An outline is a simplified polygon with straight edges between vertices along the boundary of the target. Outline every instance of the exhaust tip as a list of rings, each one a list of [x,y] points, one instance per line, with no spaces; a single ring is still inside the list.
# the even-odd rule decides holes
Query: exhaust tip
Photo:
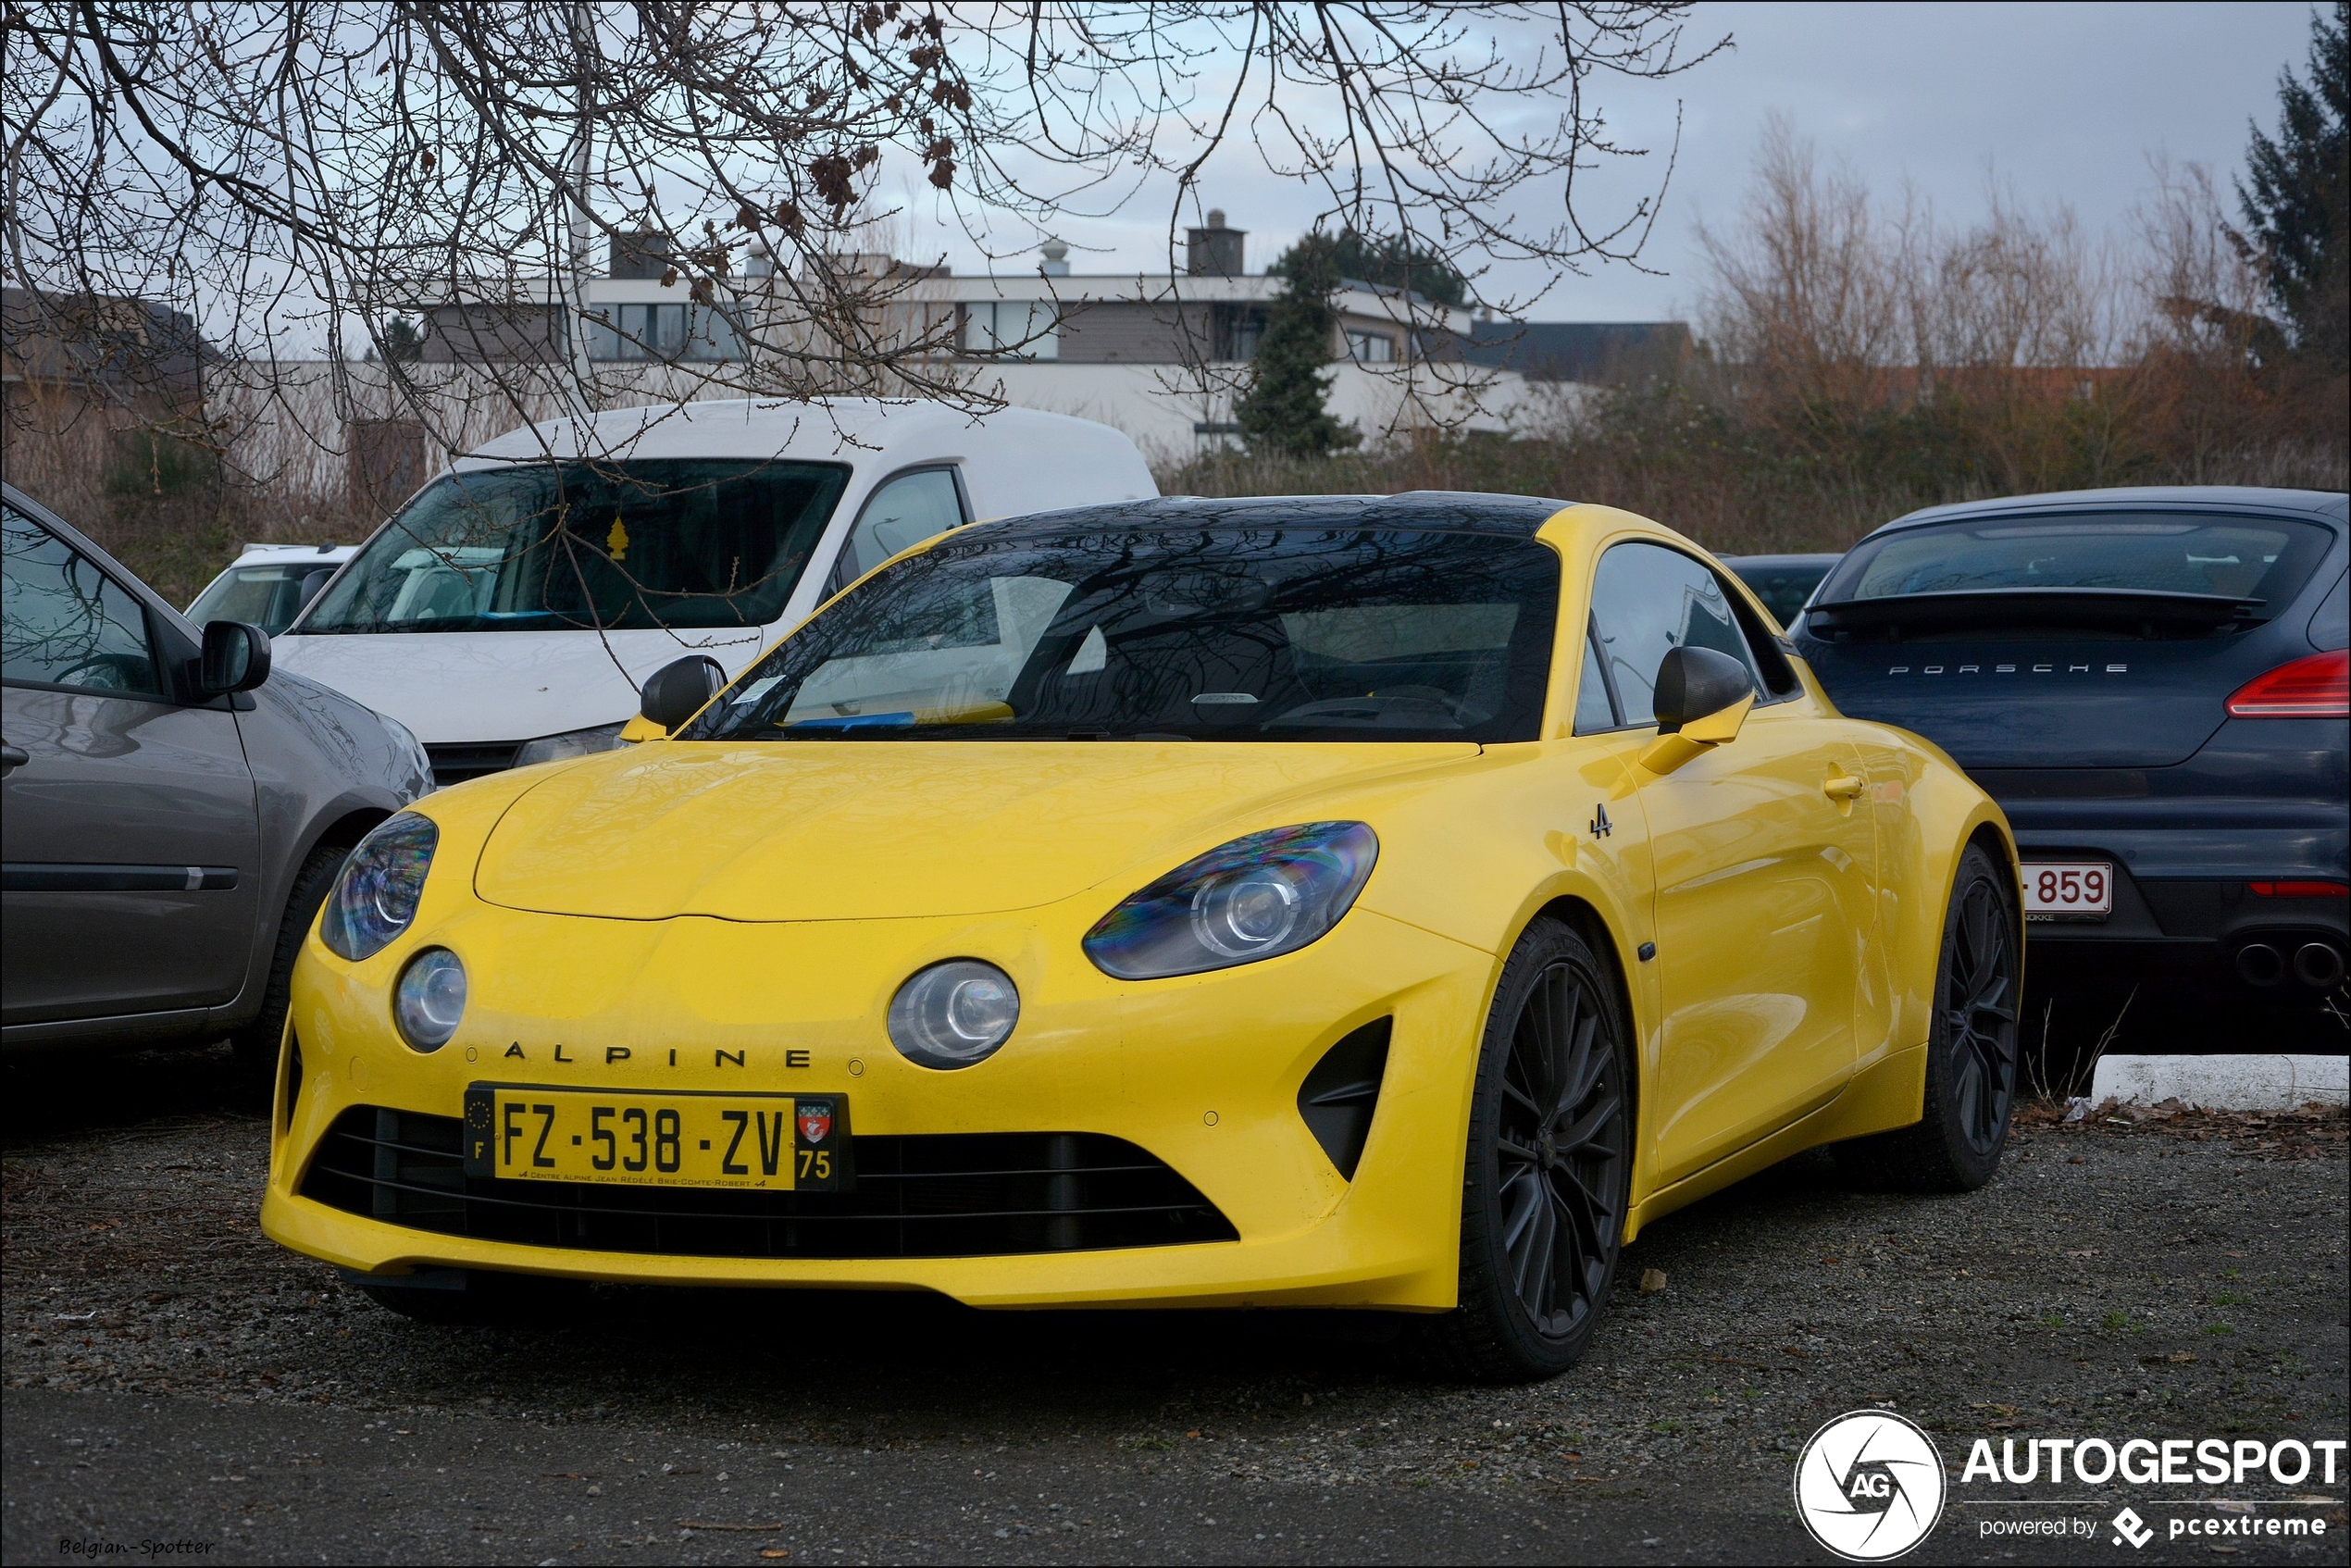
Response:
[[[2283,979],[2287,967],[2286,958],[2277,948],[2265,942],[2253,942],[2240,949],[2234,961],[2241,978],[2249,984],[2263,988],[2274,987]]]
[[[2345,972],[2345,961],[2342,952],[2329,943],[2314,941],[2301,946],[2294,955],[2292,967],[2295,977],[2305,985],[2322,990],[2330,990],[2342,982]]]

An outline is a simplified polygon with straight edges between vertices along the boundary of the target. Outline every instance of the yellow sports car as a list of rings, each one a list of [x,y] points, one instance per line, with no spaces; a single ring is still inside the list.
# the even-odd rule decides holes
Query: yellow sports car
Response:
[[[1621,510],[1509,496],[1423,495],[1142,502],[962,528],[854,583],[724,691],[687,660],[648,684],[641,745],[484,778],[429,797],[379,828],[353,855],[295,971],[264,1228],[418,1317],[457,1317],[515,1274],[641,1282],[931,1289],[977,1306],[1312,1305],[1411,1311],[1467,1375],[1524,1379],[1565,1368],[1590,1341],[1623,1245],[1655,1217],[1802,1148],[1830,1143],[1879,1181],[1948,1191],[1981,1185],[1996,1167],[2016,1082],[2021,901],[2010,834],[1997,807],[1927,741],[1839,716],[1739,583],[1678,535]]]

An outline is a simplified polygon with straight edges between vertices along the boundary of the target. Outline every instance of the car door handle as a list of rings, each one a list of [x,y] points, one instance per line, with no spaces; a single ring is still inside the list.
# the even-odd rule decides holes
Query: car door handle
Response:
[[[28,763],[30,759],[28,753],[13,745],[0,745],[0,773],[10,771]]]
[[[1832,799],[1848,803],[1857,799],[1865,791],[1868,786],[1863,778],[1833,773],[1822,786],[1824,794]]]

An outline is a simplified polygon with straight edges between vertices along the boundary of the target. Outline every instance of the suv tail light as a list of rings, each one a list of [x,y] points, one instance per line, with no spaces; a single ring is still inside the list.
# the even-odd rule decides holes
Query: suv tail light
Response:
[[[2227,713],[2236,717],[2351,717],[2351,652],[2339,650],[2299,659],[2269,671],[2245,684],[2227,701]]]

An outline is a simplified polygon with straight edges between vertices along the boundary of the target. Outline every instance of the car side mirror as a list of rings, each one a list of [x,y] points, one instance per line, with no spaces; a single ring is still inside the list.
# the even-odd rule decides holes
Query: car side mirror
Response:
[[[1718,651],[1698,647],[1674,647],[1663,655],[1655,682],[1653,703],[1660,736],[1638,758],[1641,766],[1657,775],[1669,774],[1709,750],[1735,740],[1756,699],[1754,681],[1745,664]]]
[[[271,667],[269,639],[260,626],[222,620],[210,622],[204,628],[197,684],[204,696],[215,697],[250,691],[267,682]]]
[[[667,733],[676,731],[697,713],[726,682],[725,670],[715,659],[697,653],[678,660],[658,670],[641,688],[641,716]]]

